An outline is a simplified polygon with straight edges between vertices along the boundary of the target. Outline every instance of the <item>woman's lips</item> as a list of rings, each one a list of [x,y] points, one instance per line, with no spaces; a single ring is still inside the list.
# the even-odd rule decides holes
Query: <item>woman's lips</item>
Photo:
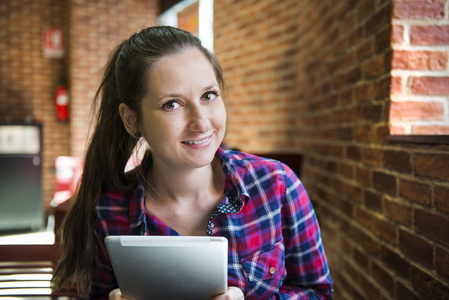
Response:
[[[212,135],[209,136],[201,139],[194,140],[182,141],[182,143],[189,145],[200,145],[207,144],[211,141],[212,137]]]

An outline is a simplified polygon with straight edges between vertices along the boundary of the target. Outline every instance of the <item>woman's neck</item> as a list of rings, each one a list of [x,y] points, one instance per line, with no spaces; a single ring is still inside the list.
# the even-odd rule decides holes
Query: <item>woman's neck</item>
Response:
[[[146,189],[152,199],[157,201],[172,202],[183,202],[187,201],[192,204],[192,201],[203,199],[212,195],[223,193],[224,185],[224,175],[218,157],[215,157],[211,164],[201,168],[179,170],[171,168],[162,168],[155,163],[149,170],[147,176],[147,185]]]

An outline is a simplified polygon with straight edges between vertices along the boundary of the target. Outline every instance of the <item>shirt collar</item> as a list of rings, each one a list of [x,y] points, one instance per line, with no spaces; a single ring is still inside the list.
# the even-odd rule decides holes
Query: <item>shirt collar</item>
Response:
[[[217,154],[220,159],[221,165],[224,172],[226,176],[225,183],[225,195],[231,199],[235,199],[242,202],[242,207],[248,203],[249,199],[249,194],[244,183],[237,170],[236,166],[239,162],[239,157],[231,154],[229,150],[225,150],[220,147],[217,152]]]
[[[142,234],[145,232],[146,226],[145,221],[146,223],[145,212],[145,196],[144,181],[140,180],[133,198],[131,199],[130,204],[129,214],[130,220],[130,233]]]
[[[147,174],[148,169],[151,165],[151,155],[146,155],[140,165],[135,168],[136,172],[140,172],[140,176],[138,184],[132,199],[130,199],[129,215],[130,225],[130,232],[140,235],[144,234],[146,229],[145,206],[145,187],[146,179],[144,174]]]
[[[232,155],[227,150],[223,150],[220,146],[217,151],[217,156],[219,157],[221,165],[226,177],[224,195],[230,199],[228,200],[236,204],[239,212],[249,201],[249,194],[234,164],[239,160],[238,156]],[[146,180],[144,176],[147,172],[146,172],[151,164],[151,159],[142,162],[142,173],[134,196],[130,201],[130,208],[129,212],[130,222],[130,229],[131,233],[144,234],[147,227],[145,213],[145,184]]]

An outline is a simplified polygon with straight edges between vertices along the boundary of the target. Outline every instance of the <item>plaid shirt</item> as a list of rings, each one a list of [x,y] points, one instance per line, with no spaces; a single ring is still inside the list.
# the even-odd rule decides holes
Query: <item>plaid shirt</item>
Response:
[[[226,176],[224,195],[223,199],[211,216],[206,233],[211,236],[224,236],[229,240],[228,261],[228,285],[239,287],[245,293],[245,299],[331,299],[332,284],[321,238],[318,222],[308,196],[301,182],[290,168],[279,162],[236,151],[224,150],[220,148],[217,153]],[[137,189],[130,192],[123,192],[113,188],[105,189],[97,206],[96,223],[101,238],[110,235],[180,235],[155,217],[145,212],[144,184],[140,184]],[[92,299],[104,298],[117,285],[105,246],[101,245],[100,261],[92,288]]]

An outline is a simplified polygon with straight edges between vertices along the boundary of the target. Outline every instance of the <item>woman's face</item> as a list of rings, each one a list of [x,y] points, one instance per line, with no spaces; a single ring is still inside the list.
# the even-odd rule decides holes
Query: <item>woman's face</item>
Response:
[[[139,127],[140,131],[150,146],[153,158],[153,163],[166,167],[187,168],[196,168],[205,166],[211,163],[219,146],[223,140],[226,128],[226,110],[214,71],[210,63],[204,55],[196,48],[186,48],[182,52],[164,57],[155,64],[149,76],[148,88],[149,92],[143,99],[141,105],[142,112]]]

